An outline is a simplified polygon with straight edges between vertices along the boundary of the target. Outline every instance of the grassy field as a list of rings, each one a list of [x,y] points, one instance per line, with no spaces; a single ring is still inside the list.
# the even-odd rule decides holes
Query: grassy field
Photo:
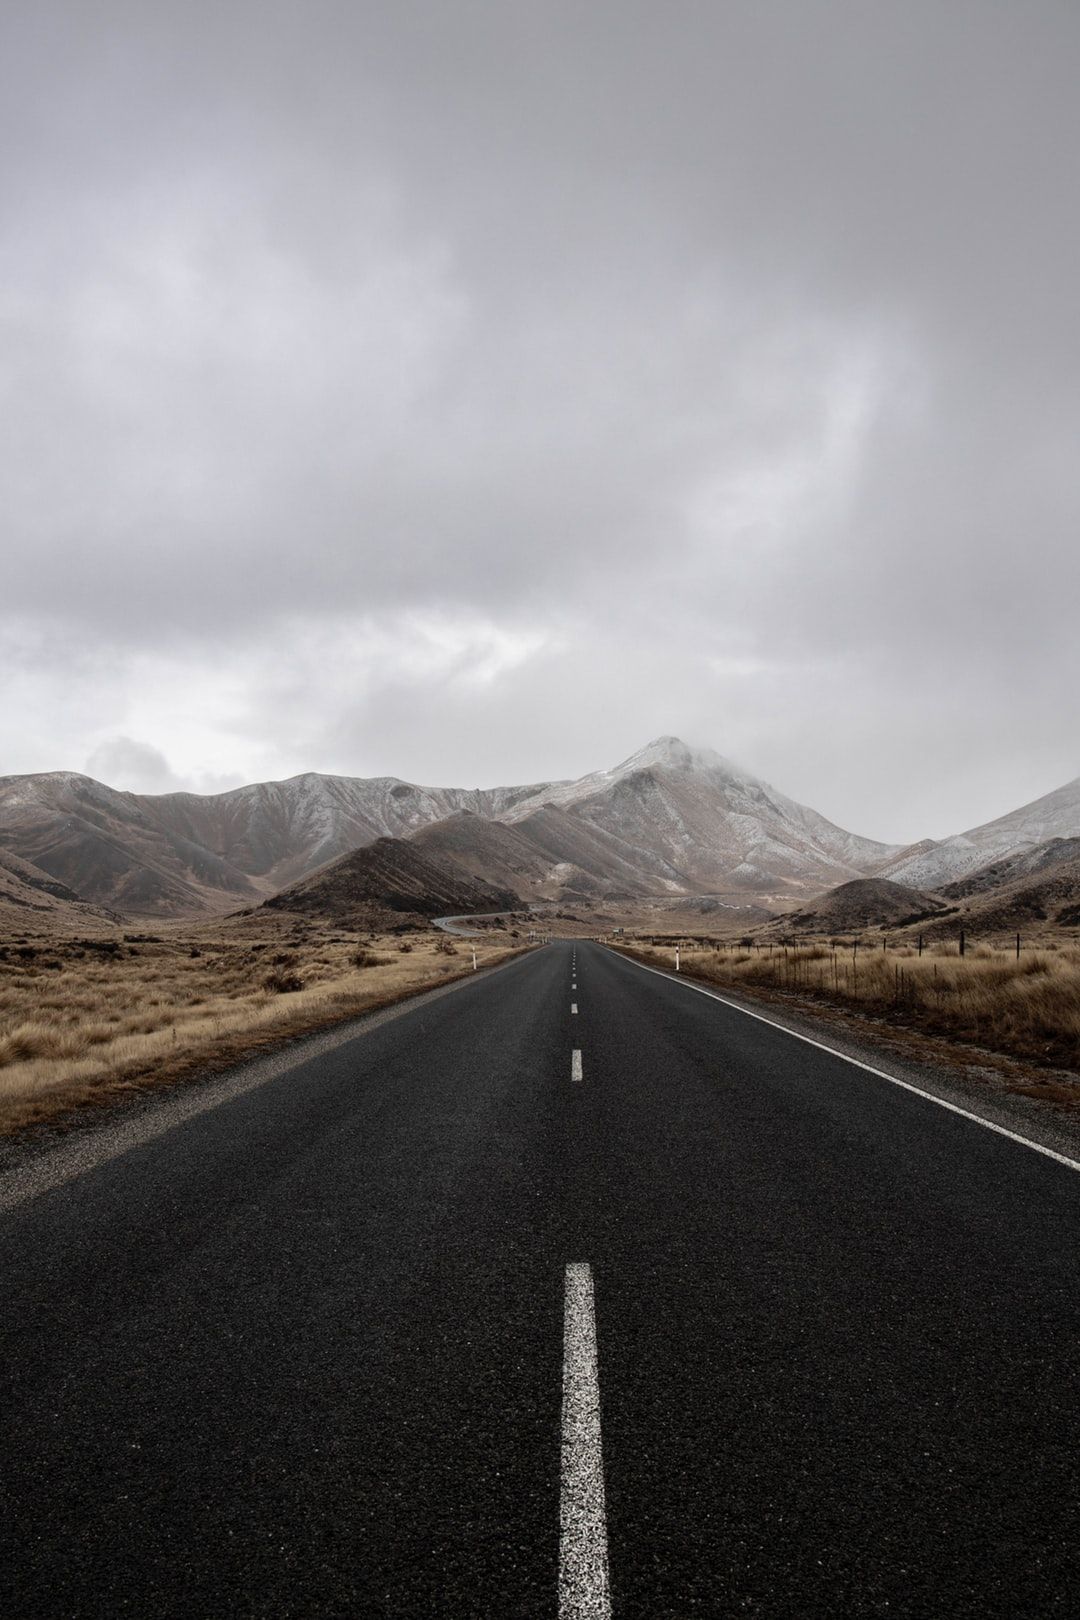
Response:
[[[777,992],[828,1003],[1032,1063],[1080,1073],[1080,947],[1048,942],[1021,954],[984,945],[972,946],[962,958],[955,945],[929,947],[920,957],[914,945],[888,949],[817,944],[708,947],[692,945],[681,950],[681,968],[699,980],[737,990]],[[646,962],[670,969],[675,961],[673,948],[629,941],[620,948]],[[1028,1092],[1063,1102],[1080,1102],[1080,1087],[1034,1081]]]
[[[188,937],[131,935],[116,939],[0,940],[0,1134],[39,1123],[83,1104],[101,1102],[198,1072],[218,1070],[291,1037],[355,1017],[472,970],[471,942],[437,933],[363,938],[306,930],[295,938],[278,929],[258,936],[222,928],[215,937],[204,929]],[[478,964],[492,965],[523,947],[507,937],[477,940]]]

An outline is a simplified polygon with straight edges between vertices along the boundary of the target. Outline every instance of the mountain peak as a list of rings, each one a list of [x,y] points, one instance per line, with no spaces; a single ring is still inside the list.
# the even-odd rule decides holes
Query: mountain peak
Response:
[[[692,747],[674,735],[664,735],[655,739],[620,763],[613,774],[619,775],[637,770],[655,767],[681,772],[700,771],[720,771],[727,775],[746,776],[728,760],[713,750]]]

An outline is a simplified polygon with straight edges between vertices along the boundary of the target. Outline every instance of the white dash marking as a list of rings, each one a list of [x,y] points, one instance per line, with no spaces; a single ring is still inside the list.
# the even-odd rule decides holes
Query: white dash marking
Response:
[[[560,1523],[559,1620],[609,1620],[612,1612],[610,1599],[593,1280],[589,1263],[571,1263],[566,1266],[565,1287]]]
[[[582,1067],[582,1055],[580,1049],[573,1049],[572,1056],[571,1079],[574,1082],[581,1082],[583,1078]]]
[[[577,1015],[578,1011],[577,1003],[571,1003],[571,1012],[573,1015]]]

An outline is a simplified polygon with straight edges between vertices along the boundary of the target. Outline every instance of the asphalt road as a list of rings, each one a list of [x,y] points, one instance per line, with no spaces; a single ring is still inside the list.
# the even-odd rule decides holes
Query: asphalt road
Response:
[[[1080,1613],[1080,1173],[590,944],[554,943],[193,1117],[53,1188],[49,1183],[0,1216],[0,1612],[5,1616],[557,1616],[636,1616],[1023,1616]],[[609,1568],[567,1572],[567,1556],[602,1557]]]

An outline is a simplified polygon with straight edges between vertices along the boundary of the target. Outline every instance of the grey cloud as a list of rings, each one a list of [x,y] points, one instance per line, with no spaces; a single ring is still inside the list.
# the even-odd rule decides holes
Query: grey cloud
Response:
[[[1080,15],[1060,5],[788,3],[332,5],[52,3],[9,23],[0,95],[2,509],[6,520],[0,635],[3,770],[85,760],[111,736],[151,737],[184,782],[319,768],[481,781],[584,771],[669,730],[721,748],[859,831],[897,838],[947,832],[1076,775],[1077,587],[1080,226],[1073,205]]]
[[[113,736],[98,744],[86,761],[85,773],[119,788],[142,793],[164,793],[182,790],[186,785],[176,776],[163,753],[152,745],[124,736]]]

